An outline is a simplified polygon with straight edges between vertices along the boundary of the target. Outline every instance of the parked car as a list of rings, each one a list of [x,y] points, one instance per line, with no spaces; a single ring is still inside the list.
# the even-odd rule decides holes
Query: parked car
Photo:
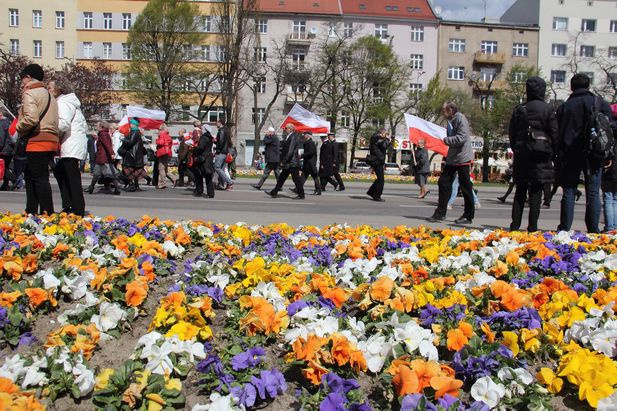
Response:
[[[358,161],[349,169],[350,173],[369,173],[371,172],[371,168],[366,162],[362,161]]]
[[[385,166],[385,174],[388,175],[399,175],[401,174],[401,170],[398,164],[396,163],[386,163]]]

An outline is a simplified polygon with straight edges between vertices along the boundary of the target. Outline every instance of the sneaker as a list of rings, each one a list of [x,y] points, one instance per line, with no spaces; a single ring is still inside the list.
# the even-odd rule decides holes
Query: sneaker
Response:
[[[266,191],[265,193],[273,198],[276,198],[277,197],[277,193],[276,193],[273,191]]]
[[[262,188],[257,184],[252,184],[251,186],[256,189],[259,190]]]
[[[472,224],[472,220],[469,219],[465,217],[461,217],[457,219],[454,222],[457,224],[463,225]]]
[[[503,197],[499,197],[496,199],[502,203],[505,203],[506,199],[506,198]]]

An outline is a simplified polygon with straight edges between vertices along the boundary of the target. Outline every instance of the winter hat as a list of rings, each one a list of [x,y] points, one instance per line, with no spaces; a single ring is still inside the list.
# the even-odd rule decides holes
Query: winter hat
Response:
[[[20,78],[25,78],[23,77],[29,76],[34,79],[41,81],[43,80],[44,76],[44,71],[43,69],[40,65],[33,63],[28,65],[20,72]]]
[[[133,118],[130,120],[130,124],[137,126],[139,126],[139,119],[137,118]]]
[[[275,129],[273,127],[269,127],[267,131],[270,132],[275,132]]]

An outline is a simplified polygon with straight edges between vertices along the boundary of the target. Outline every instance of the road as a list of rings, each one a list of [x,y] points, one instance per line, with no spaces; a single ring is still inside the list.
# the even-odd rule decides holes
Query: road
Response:
[[[396,184],[386,182],[382,203],[371,201],[365,194],[370,184],[366,182],[349,182],[344,192],[334,192],[330,190],[320,196],[307,195],[305,200],[292,200],[293,194],[288,191],[282,191],[277,199],[272,199],[262,191],[258,191],[251,187],[257,180],[250,178],[241,178],[236,181],[233,191],[225,192],[217,191],[214,199],[192,197],[190,188],[170,188],[159,190],[149,186],[142,186],[145,191],[133,193],[124,192],[118,196],[99,193],[85,195],[87,212],[100,216],[112,215],[129,219],[138,218],[145,214],[166,219],[200,219],[229,224],[244,222],[251,224],[267,224],[283,222],[293,225],[310,225],[323,226],[335,223],[346,223],[350,225],[369,224],[375,226],[424,225],[436,228],[457,227],[453,221],[462,215],[462,198],[458,198],[444,223],[427,223],[426,218],[432,215],[437,199],[437,189],[435,185],[430,186],[431,192],[425,200],[417,199],[418,187],[411,184]],[[502,204],[495,199],[505,191],[505,187],[479,187],[481,208],[476,210],[476,216],[471,227],[481,229],[508,228],[510,220],[512,194],[506,204]],[[0,211],[22,212],[25,204],[25,190],[14,192],[0,192]],[[550,209],[542,209],[538,228],[544,230],[555,230],[559,221],[559,200],[562,196],[558,193]],[[584,230],[584,196],[576,205],[574,229]],[[51,178],[56,210],[60,209],[60,199],[55,180]],[[272,176],[263,187],[269,190],[275,184]],[[312,179],[306,183],[307,193],[312,192]],[[522,228],[526,227],[527,214],[525,212]],[[287,186],[292,187],[290,177]],[[84,184],[88,181],[85,175]]]

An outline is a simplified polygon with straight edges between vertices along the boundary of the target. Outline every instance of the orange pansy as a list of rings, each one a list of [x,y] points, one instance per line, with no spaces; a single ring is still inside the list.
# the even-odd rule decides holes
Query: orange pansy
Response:
[[[380,276],[376,281],[371,284],[370,291],[370,295],[373,300],[383,302],[390,297],[392,290],[394,286],[394,281],[387,276]]]

